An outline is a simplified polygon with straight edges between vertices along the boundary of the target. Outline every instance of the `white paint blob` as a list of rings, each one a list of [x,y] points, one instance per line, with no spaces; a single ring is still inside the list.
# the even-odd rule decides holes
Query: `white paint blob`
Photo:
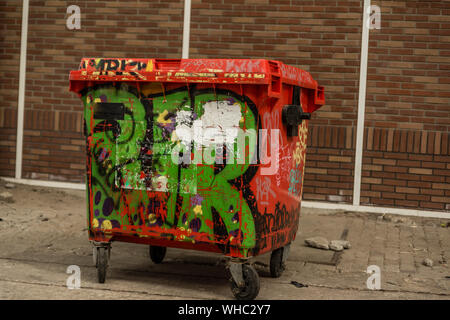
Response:
[[[230,142],[235,140],[237,136],[239,127],[239,123],[241,119],[241,107],[239,103],[232,104],[228,101],[211,101],[203,105],[204,113],[200,119],[202,121],[203,135],[202,145],[209,146],[213,144],[224,144],[225,139]],[[230,129],[237,129],[235,130],[228,130]]]
[[[239,130],[239,124],[242,117],[240,103],[232,103],[228,101],[209,101],[203,105],[204,112],[200,119],[194,120],[191,125],[192,111],[181,110],[177,112],[176,119],[176,129],[175,127],[176,136],[184,145],[189,146],[193,140],[198,145],[202,145],[206,147],[216,144],[233,143],[237,137]]]

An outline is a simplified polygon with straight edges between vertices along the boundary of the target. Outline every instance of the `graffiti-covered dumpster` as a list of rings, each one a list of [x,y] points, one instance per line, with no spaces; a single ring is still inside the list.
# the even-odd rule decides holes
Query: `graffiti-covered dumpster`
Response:
[[[284,269],[290,244],[295,238],[298,227],[303,182],[308,123],[312,112],[324,104],[324,91],[306,71],[279,62],[257,59],[121,59],[83,58],[79,69],[70,73],[70,90],[77,93],[83,100],[87,155],[87,203],[89,238],[94,245],[94,260],[97,267],[99,282],[105,282],[111,241],[124,241],[149,245],[150,256],[153,262],[162,263],[167,246],[221,253],[229,258],[227,267],[231,276],[232,293],[239,299],[254,299],[259,291],[259,277],[250,262],[251,257],[271,252],[270,270],[273,277],[279,277]]]

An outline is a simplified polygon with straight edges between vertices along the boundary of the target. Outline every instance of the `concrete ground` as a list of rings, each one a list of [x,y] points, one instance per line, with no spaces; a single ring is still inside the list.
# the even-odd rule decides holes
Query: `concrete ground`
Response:
[[[11,192],[12,199],[0,200],[0,299],[232,299],[222,256],[193,251],[169,249],[163,264],[155,265],[149,259],[147,246],[123,243],[113,243],[110,266],[105,284],[97,283],[96,271],[92,260],[92,248],[87,238],[85,211],[85,192],[18,185],[11,189],[5,188],[5,182],[0,180],[0,193]],[[260,275],[261,287],[258,299],[450,299],[450,232],[449,221],[440,220],[369,214],[302,208],[299,231],[296,240],[292,246],[285,273],[278,279],[270,278],[268,269],[269,255],[258,257],[255,265]],[[352,248],[340,253],[306,247],[303,239],[312,236],[323,236],[330,240],[345,238],[351,242]],[[368,290],[366,282],[369,276],[366,272],[368,265],[378,265],[381,270],[381,290]],[[65,285],[69,276],[66,272],[68,265],[78,265],[81,271],[81,288],[71,290]],[[433,260],[433,267],[428,267],[421,263],[426,258]],[[299,289],[292,281],[306,285]]]

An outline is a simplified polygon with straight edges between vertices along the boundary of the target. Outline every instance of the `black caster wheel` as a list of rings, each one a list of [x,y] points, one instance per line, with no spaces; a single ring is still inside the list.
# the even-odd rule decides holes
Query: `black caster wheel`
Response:
[[[241,300],[252,300],[256,298],[259,292],[260,288],[260,282],[258,274],[254,268],[250,265],[244,264],[242,267],[243,276],[245,284],[243,287],[239,287],[232,279],[231,282],[231,290],[236,299]]]
[[[108,248],[104,247],[98,247],[97,250],[97,264],[96,262],[97,272],[98,282],[101,283],[105,283],[108,264],[109,252]]]
[[[279,278],[282,274],[285,269],[285,265],[283,261],[283,254],[284,248],[280,248],[273,251],[272,250],[270,261],[270,271],[271,277],[275,278]]]
[[[167,249],[166,247],[154,246],[149,246],[149,252],[151,260],[156,264],[160,264],[163,260],[165,256]]]

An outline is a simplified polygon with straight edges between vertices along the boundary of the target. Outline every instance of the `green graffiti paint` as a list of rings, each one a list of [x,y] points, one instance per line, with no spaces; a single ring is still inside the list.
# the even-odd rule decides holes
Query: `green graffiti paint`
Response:
[[[256,141],[244,139],[247,155],[245,163],[217,163],[220,155],[193,136],[191,145],[183,144],[183,137],[178,137],[176,127],[183,124],[190,129],[198,119],[213,121],[216,115],[207,113],[220,109],[213,104],[221,105],[232,113],[232,117],[242,131],[238,131],[236,142],[246,130],[257,130],[256,114],[234,94],[203,89],[193,94],[185,88],[151,95],[147,97],[138,96],[136,89],[121,84],[121,87],[101,86],[87,90],[83,98],[88,139],[90,145],[92,210],[93,217],[91,227],[106,230],[117,228],[124,230],[139,230],[142,235],[152,235],[151,231],[173,234],[175,240],[237,245],[244,256],[255,246],[256,237],[254,220],[250,209],[240,190],[232,185],[232,181],[240,177],[247,171],[256,150]],[[94,118],[97,103],[122,103],[125,110],[123,119],[109,120]],[[171,160],[178,145],[184,153],[192,151],[191,159],[200,159],[201,163],[177,163]],[[204,163],[206,152],[216,161],[211,164]],[[237,151],[233,156],[239,156]]]

